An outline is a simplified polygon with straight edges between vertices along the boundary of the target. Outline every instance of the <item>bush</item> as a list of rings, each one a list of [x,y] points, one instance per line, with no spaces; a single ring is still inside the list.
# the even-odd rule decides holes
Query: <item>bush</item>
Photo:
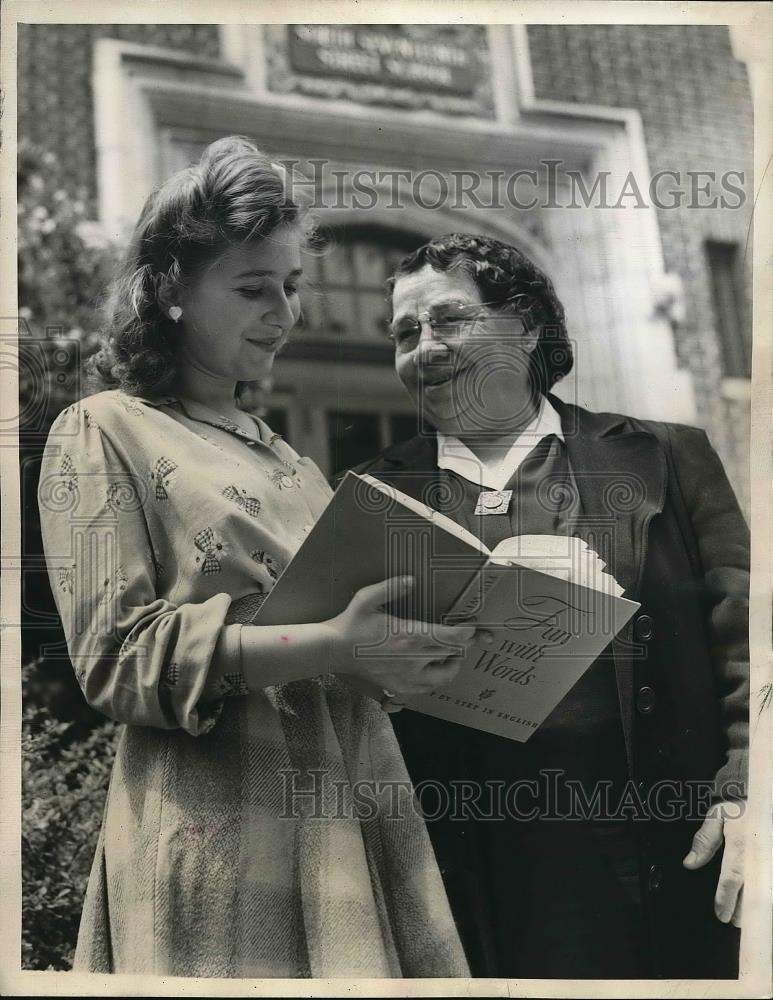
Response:
[[[23,697],[22,742],[22,967],[29,969],[70,969],[84,895],[96,844],[119,727],[94,713],[84,702],[70,665],[63,656],[43,661],[37,654],[42,645],[58,646],[63,639],[60,628],[41,623],[56,611],[50,591],[39,573],[28,589],[23,621]],[[80,365],[98,347],[99,311],[118,252],[89,217],[89,195],[84,188],[65,188],[56,156],[21,140],[18,155],[19,393],[25,558],[32,564],[42,553],[35,496],[41,440],[56,415],[81,395]]]
[[[78,341],[81,360],[97,349],[100,324],[99,312],[117,260],[118,248],[89,216],[88,194],[85,188],[70,190],[62,186],[60,167],[55,155],[22,141],[18,150],[18,285],[20,316],[37,338],[43,336],[47,327],[56,327],[63,341]],[[62,382],[52,381],[48,388],[63,408],[73,401]],[[30,373],[22,371],[20,375],[22,400],[27,386],[25,379]]]
[[[120,252],[89,218],[89,195],[85,188],[65,186],[58,161],[53,154],[22,140],[18,149],[18,287],[19,309],[19,444],[22,481],[24,552],[31,565],[42,553],[36,500],[40,457],[45,437],[55,416],[83,394],[82,363],[99,347],[100,309]],[[36,659],[40,646],[61,644],[63,636],[45,623],[55,612],[52,596],[41,576],[36,578],[33,594],[34,608],[25,602],[22,634],[24,663]],[[72,681],[72,671],[64,660],[60,675]]]
[[[106,793],[120,726],[108,720],[95,724],[59,721],[46,709],[25,696],[22,727],[22,968],[66,970],[71,968],[83,899],[98,837]],[[35,665],[25,670],[25,688],[28,692]]]

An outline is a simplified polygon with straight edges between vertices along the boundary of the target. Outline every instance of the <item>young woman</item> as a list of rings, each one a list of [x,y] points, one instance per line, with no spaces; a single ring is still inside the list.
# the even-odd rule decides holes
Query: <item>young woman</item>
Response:
[[[408,778],[388,719],[374,699],[354,691],[360,684],[388,698],[435,687],[451,679],[460,662],[448,656],[450,642],[463,649],[472,637],[471,628],[406,629],[406,635],[389,639],[383,604],[411,582],[395,579],[365,589],[331,622],[277,627],[250,624],[263,599],[329,500],[330,489],[318,468],[235,404],[236,381],[264,379],[300,314],[298,288],[310,230],[308,214],[290,198],[282,170],[240,136],[209,145],[197,166],[179,172],[150,196],[139,219],[113,300],[111,330],[95,366],[104,389],[63,411],[52,428],[42,470],[39,499],[46,556],[73,664],[88,703],[124,725],[81,922],[74,968],[86,971],[197,976],[465,976],[467,967],[422,819],[410,808],[359,813],[350,806],[358,781],[404,783]],[[369,659],[355,655],[356,647],[386,641],[391,656]]]

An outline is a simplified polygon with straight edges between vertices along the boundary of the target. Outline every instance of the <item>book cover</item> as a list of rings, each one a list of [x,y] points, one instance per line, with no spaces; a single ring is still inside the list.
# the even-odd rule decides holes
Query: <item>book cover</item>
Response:
[[[386,608],[397,618],[414,620],[429,631],[434,623],[474,620],[488,641],[476,642],[468,649],[457,678],[430,694],[400,699],[409,709],[525,742],[640,607],[626,598],[595,552],[577,538],[566,536],[521,536],[505,540],[491,553],[475,536],[449,518],[372,477],[347,473],[329,504],[265,600],[255,619],[257,624],[296,624],[328,620],[344,610],[358,589],[393,576],[414,575],[416,586],[400,605]],[[368,656],[391,655],[376,648],[368,651]]]
[[[408,708],[525,743],[635,613],[639,605],[612,592],[611,586],[596,590],[526,566],[487,563],[458,598],[446,620],[457,623],[473,617],[480,628],[487,630],[489,641],[472,643],[453,682],[427,695],[401,698]]]
[[[443,515],[375,479],[348,472],[289,565],[279,577],[257,614],[256,624],[299,624],[328,620],[343,611],[359,589],[391,577],[413,575],[417,582],[413,592],[402,605],[388,608],[393,614],[438,622],[477,571],[489,559],[489,551],[474,536]]]

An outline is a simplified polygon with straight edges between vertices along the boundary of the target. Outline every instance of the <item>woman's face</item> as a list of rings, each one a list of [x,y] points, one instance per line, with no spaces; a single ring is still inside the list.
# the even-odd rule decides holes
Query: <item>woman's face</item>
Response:
[[[524,333],[522,322],[516,317],[484,307],[475,280],[459,269],[448,272],[437,271],[427,265],[417,272],[400,276],[395,282],[392,300],[392,329],[395,342],[395,367],[399,377],[420,408],[423,417],[439,431],[451,434],[483,434],[495,439],[522,425],[531,404],[529,356],[537,337]],[[428,315],[437,321],[437,329],[433,332]],[[411,332],[417,318],[422,329]],[[453,322],[458,317],[468,317],[460,322]]]
[[[179,364],[192,366],[213,378],[234,381],[249,381],[267,377],[271,371],[277,351],[284,343],[300,315],[298,287],[302,271],[301,264],[302,233],[296,228],[286,225],[259,242],[232,247],[207,268],[187,287],[180,289],[178,299],[182,312],[180,323]]]

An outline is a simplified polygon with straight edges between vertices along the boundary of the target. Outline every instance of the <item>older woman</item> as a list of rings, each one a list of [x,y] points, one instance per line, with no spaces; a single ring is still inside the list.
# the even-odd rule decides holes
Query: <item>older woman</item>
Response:
[[[400,819],[337,808],[359,780],[408,781],[391,727],[376,701],[352,691],[348,680],[378,690],[427,690],[447,681],[459,666],[448,654],[471,640],[471,628],[450,628],[429,638],[424,628],[392,639],[381,606],[407,583],[398,579],[366,588],[333,621],[293,626],[250,625],[264,597],[330,499],[330,490],[317,467],[235,404],[236,381],[265,379],[299,315],[299,283],[310,230],[306,212],[289,197],[282,172],[244,138],[230,137],[208,146],[199,164],[176,174],[147,199],[116,290],[109,338],[97,364],[103,390],[64,410],[51,429],[41,476],[40,505],[46,555],[73,665],[88,702],[126,727],[122,730],[80,928],[75,967],[85,971],[197,976],[455,976],[468,971],[425,828],[411,810]],[[362,658],[354,650],[383,640],[390,645],[390,657]]]
[[[457,234],[431,241],[402,261],[390,283],[396,372],[419,406],[424,432],[360,467],[441,509],[493,547],[509,535],[575,533],[600,550],[627,596],[642,603],[641,614],[595,663],[525,745],[404,710],[394,722],[410,774],[432,794],[430,832],[474,975],[525,977],[732,977],[737,971],[743,836],[741,824],[748,720],[748,531],[718,458],[701,430],[586,410],[563,403],[548,391],[573,366],[563,309],[548,278],[521,251],[489,238]]]

